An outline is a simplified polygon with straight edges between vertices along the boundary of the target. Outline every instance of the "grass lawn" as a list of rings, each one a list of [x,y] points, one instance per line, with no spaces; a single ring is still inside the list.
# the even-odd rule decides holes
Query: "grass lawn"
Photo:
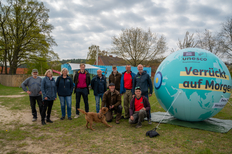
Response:
[[[95,132],[85,127],[86,122],[83,113],[78,119],[68,120],[58,120],[61,116],[60,104],[58,98],[53,105],[52,116],[58,118],[54,123],[43,126],[38,122],[32,123],[30,124],[22,122],[16,118],[12,121],[4,122],[1,119],[4,115],[0,113],[0,154],[3,153],[232,153],[232,130],[225,134],[211,132],[207,131],[188,128],[167,124],[161,124],[159,130],[157,130],[160,136],[153,138],[146,137],[145,133],[149,130],[153,129],[157,124],[148,125],[145,121],[142,128],[136,129],[134,125],[129,125],[128,120],[121,120],[119,124],[115,124],[115,120],[109,124],[114,126],[110,129],[104,125],[96,122],[93,126]],[[26,95],[18,98],[0,97],[0,107],[4,108],[12,113],[26,113],[30,112],[29,98],[26,93],[21,93],[23,89],[17,88],[7,87],[0,85],[0,95]],[[232,106],[228,104],[214,117],[222,119],[232,119]],[[150,99],[152,107],[151,112],[164,111],[157,101],[154,93]],[[90,111],[96,112],[95,101],[93,91],[90,91],[89,100]],[[73,93],[72,100],[72,118],[75,114],[75,96]],[[82,98],[81,103],[81,109],[84,109],[84,103]],[[26,118],[32,119],[32,115]]]

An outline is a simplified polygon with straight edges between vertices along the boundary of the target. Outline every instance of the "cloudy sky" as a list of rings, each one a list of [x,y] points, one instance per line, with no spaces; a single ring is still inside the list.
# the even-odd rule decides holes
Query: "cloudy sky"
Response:
[[[208,29],[214,32],[220,31],[221,25],[227,18],[232,16],[232,0],[41,0],[45,5],[50,10],[49,14],[50,18],[49,22],[55,27],[52,34],[58,45],[57,47],[53,47],[54,51],[58,53],[61,59],[85,58],[87,57],[88,47],[94,44],[99,45],[101,50],[109,50],[111,47],[111,37],[119,34],[122,29],[134,27],[139,27],[145,30],[150,28],[152,32],[165,36],[168,44],[169,49],[175,48],[178,38],[183,39],[186,31],[193,32],[200,31],[204,31],[204,29]]]

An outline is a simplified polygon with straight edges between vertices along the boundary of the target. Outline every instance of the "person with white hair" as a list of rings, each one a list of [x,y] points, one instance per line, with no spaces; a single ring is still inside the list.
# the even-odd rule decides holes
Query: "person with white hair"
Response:
[[[72,100],[72,92],[74,87],[72,78],[68,76],[68,72],[67,68],[63,68],[61,71],[61,76],[58,77],[56,81],[57,91],[60,100],[62,116],[60,119],[63,120],[65,119],[66,112],[65,111],[66,103],[67,105],[67,114],[68,120],[72,120],[71,116]]]
[[[26,79],[21,85],[21,86],[24,91],[28,93],[30,100],[30,104],[32,112],[33,118],[32,120],[33,122],[37,120],[36,102],[36,100],[39,107],[40,115],[42,111],[42,98],[41,93],[42,95],[41,88],[41,83],[42,79],[39,77],[38,76],[38,71],[37,69],[33,69],[32,72],[32,76]],[[28,90],[27,88],[28,86]]]
[[[48,69],[45,73],[45,78],[42,79],[41,88],[41,89],[43,96],[43,107],[41,119],[42,125],[46,125],[45,120],[46,110],[47,112],[46,122],[53,123],[50,118],[52,108],[54,100],[56,100],[57,96],[57,89],[55,81],[53,77],[52,76],[53,74],[51,69]]]
[[[93,78],[91,82],[91,86],[94,92],[96,104],[96,112],[99,113],[100,107],[100,97],[102,102],[104,92],[107,91],[107,85],[106,78],[103,74],[102,76],[102,72],[101,70],[97,70],[97,75],[94,77]]]

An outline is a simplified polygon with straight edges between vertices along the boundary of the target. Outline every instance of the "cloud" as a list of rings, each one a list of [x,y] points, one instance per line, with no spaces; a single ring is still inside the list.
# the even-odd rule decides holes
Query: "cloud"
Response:
[[[232,12],[230,7],[232,6],[232,0],[227,0],[223,1],[219,0],[207,0],[203,1],[199,0],[194,1],[186,0],[143,0],[145,1],[137,0],[103,0],[99,1],[93,0],[43,0],[44,5],[50,10],[49,14],[50,18],[49,22],[55,27],[52,33],[58,46],[53,48],[59,55],[61,59],[78,58],[86,58],[89,46],[93,44],[99,45],[101,50],[108,50],[111,46],[111,37],[119,35],[122,29],[134,27],[139,27],[145,30],[149,28],[155,33],[165,36],[169,49],[175,48],[178,38],[182,40],[187,30],[191,32],[202,31],[209,28],[212,32],[216,32],[220,31],[221,23],[231,16]]]

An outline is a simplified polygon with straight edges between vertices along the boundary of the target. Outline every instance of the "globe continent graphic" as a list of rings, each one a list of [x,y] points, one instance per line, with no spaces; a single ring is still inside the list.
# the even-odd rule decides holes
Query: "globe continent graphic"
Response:
[[[173,116],[178,119],[186,121],[201,121],[209,118],[215,115],[225,106],[227,102],[230,97],[231,91],[231,78],[230,73],[227,68],[225,64],[216,56],[210,52],[202,49],[194,48],[187,48],[175,52],[170,55],[161,63],[156,72],[154,80],[154,87],[156,96],[158,101],[161,106]]]

